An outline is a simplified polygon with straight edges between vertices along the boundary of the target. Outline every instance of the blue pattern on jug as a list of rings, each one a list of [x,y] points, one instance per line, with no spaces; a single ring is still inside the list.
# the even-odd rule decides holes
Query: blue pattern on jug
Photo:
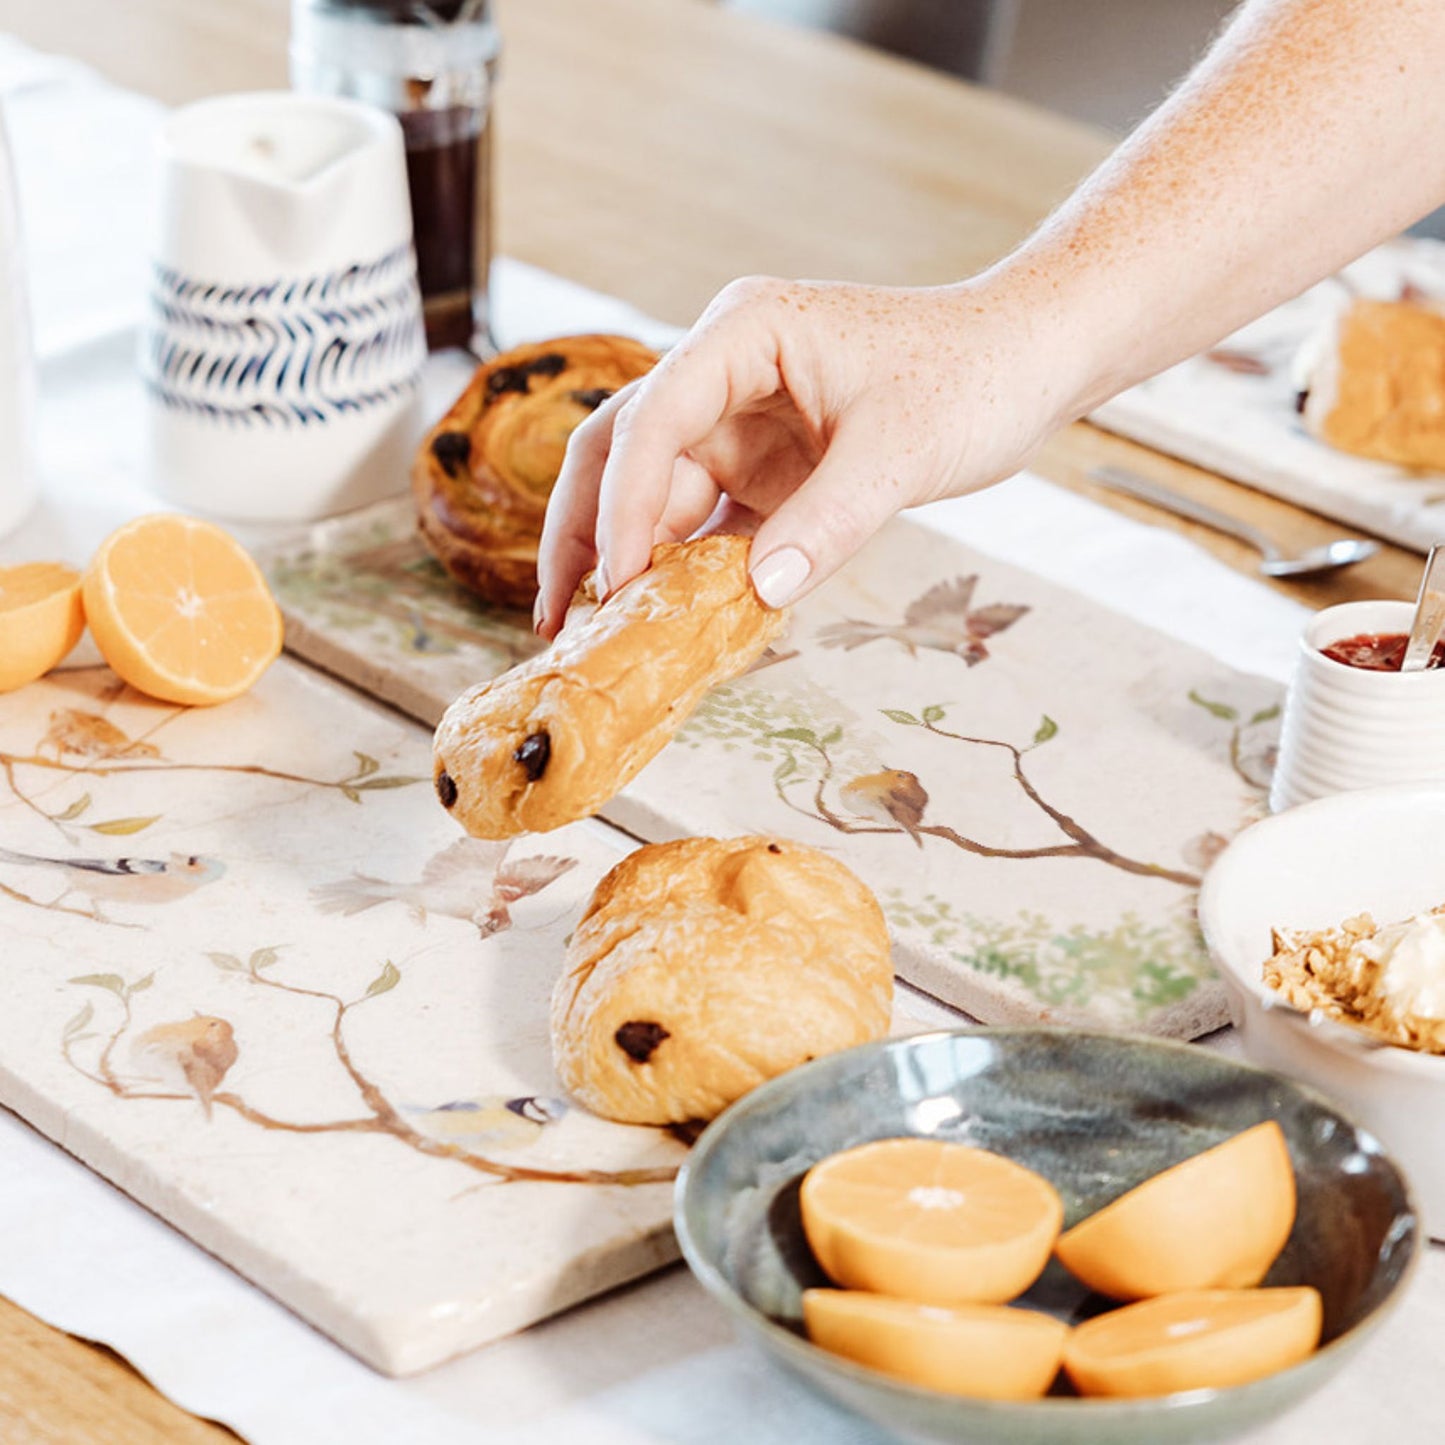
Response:
[[[408,243],[372,260],[311,277],[273,279],[247,284],[220,284],[156,265],[150,299],[151,323],[141,366],[148,389],[169,409],[246,426],[310,426],[395,401],[413,391],[426,353],[413,251]]]

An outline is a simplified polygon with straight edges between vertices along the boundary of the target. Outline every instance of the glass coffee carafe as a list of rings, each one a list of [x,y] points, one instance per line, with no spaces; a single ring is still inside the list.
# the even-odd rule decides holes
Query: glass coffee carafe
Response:
[[[395,112],[404,132],[415,244],[429,348],[456,346],[489,351],[488,273],[491,256],[492,100],[500,41],[490,13],[490,0],[294,0],[290,75],[297,90],[352,97]]]

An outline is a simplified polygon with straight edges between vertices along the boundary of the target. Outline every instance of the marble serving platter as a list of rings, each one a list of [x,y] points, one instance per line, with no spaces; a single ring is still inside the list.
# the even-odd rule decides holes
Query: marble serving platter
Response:
[[[604,824],[584,824],[509,847],[462,839],[431,791],[427,731],[286,659],[247,697],[217,709],[188,711],[140,699],[101,667],[64,671],[0,700],[0,1101],[380,1371],[416,1372],[671,1260],[670,1182],[685,1147],[663,1131],[607,1124],[566,1103],[551,1070],[546,1005],[566,937],[596,881],[631,845]]]
[[[1195,925],[1195,893],[1203,869],[1230,836],[1264,809],[1281,692],[1137,622],[911,523],[895,521],[860,557],[796,611],[790,631],[746,677],[714,691],[676,739],[602,814],[648,841],[699,833],[779,832],[837,854],[873,887],[889,916],[900,977],[984,1022],[1075,1022],[1193,1038],[1224,1023],[1227,1010]],[[323,526],[268,559],[293,649],[432,724],[464,686],[494,675],[537,646],[524,616],[488,610],[453,587],[418,542],[404,501]]]
[[[1100,426],[1302,506],[1422,552],[1445,535],[1445,475],[1413,470],[1338,452],[1306,432],[1294,406],[1300,382],[1296,359],[1306,341],[1357,295],[1389,299],[1414,292],[1445,298],[1445,244],[1429,239],[1399,238],[1372,251],[1340,273],[1248,325],[1218,347],[1186,361],[1118,396],[1089,417]]]

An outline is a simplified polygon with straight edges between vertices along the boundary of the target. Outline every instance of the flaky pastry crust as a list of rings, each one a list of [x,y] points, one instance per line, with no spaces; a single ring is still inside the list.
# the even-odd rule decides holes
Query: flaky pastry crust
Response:
[[[890,1026],[893,980],[886,925],[880,907],[867,887],[839,861],[785,838],[748,837],[725,840],[698,838],[642,847],[603,878],[567,948],[563,973],[553,992],[551,1024],[554,1063],[564,1087],[590,1111],[624,1122],[662,1124],[709,1119],[764,1080],[824,1054],[884,1036]]]
[[[1410,301],[1355,300],[1322,346],[1301,407],[1306,428],[1336,449],[1404,466],[1445,470],[1445,312],[1436,306]]]
[[[421,535],[450,575],[463,586],[498,605],[530,608],[537,592],[536,561],[545,510],[572,431],[617,389],[646,373],[657,361],[657,353],[631,338],[594,333],[514,348],[481,365],[464,392],[422,443],[411,471]]]
[[[650,567],[598,608],[575,607],[552,646],[504,674],[461,695],[445,712],[434,737],[434,778],[439,798],[469,833],[485,839],[503,839],[528,831],[544,832],[593,814],[625,786],[666,744],[711,686],[742,673],[786,626],[786,611],[770,609],[757,598],[748,573],[748,539],[716,535],[655,548]]]

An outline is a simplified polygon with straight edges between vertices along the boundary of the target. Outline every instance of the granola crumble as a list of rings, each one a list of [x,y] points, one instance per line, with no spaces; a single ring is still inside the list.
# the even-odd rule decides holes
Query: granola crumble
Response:
[[[1440,1005],[1445,995],[1445,972],[1435,961],[1445,957],[1445,910],[1445,906],[1397,923],[1379,926],[1368,912],[1353,916],[1334,928],[1317,931],[1273,930],[1274,953],[1263,965],[1264,981],[1294,1007],[1365,1028],[1385,1042],[1423,1052],[1445,1054],[1445,1012]]]

